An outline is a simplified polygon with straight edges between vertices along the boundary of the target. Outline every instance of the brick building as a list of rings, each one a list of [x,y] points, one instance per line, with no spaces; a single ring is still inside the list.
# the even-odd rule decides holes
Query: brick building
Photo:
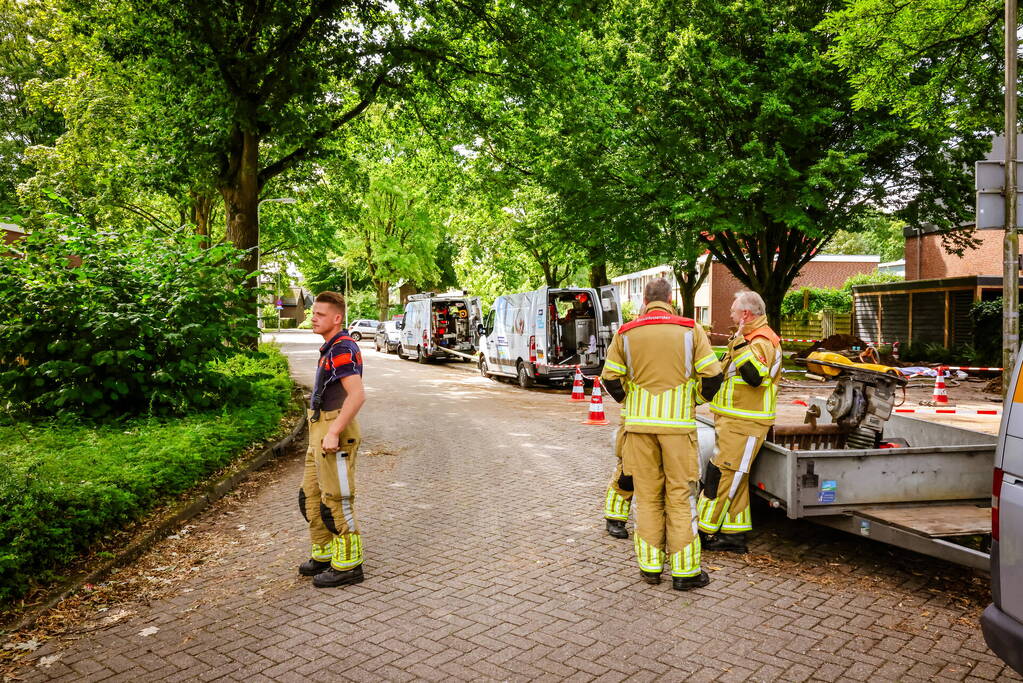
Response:
[[[905,280],[929,280],[980,275],[1001,276],[1003,269],[1002,262],[1003,230],[978,230],[973,236],[981,242],[975,250],[967,250],[963,257],[946,253],[942,246],[941,235],[936,227],[925,227],[921,229],[905,228],[903,232],[906,239],[905,250]]]
[[[712,260],[710,273],[696,296],[696,317],[702,323],[710,326],[712,332],[728,333],[731,327],[730,310],[735,293],[744,288],[722,263]],[[874,272],[880,261],[880,257],[869,255],[819,255],[805,265],[792,287],[840,288],[852,275]],[[638,310],[642,295],[642,287],[650,278],[663,276],[674,285],[677,299],[679,291],[669,266],[658,266],[653,268],[612,278],[612,283],[618,286],[622,300],[632,300]]]
[[[15,224],[5,223],[0,223],[0,229],[3,233],[3,240],[1,244],[5,245],[13,243],[22,237],[26,232],[19,226]]]
[[[804,287],[827,288],[839,288],[853,275],[873,272],[880,261],[880,257],[871,255],[819,255],[805,265],[792,285],[793,290]],[[713,261],[707,285],[710,289],[710,319],[711,331],[719,333],[727,333],[732,326],[730,318],[730,309],[735,293],[745,288],[728,270],[721,262]]]

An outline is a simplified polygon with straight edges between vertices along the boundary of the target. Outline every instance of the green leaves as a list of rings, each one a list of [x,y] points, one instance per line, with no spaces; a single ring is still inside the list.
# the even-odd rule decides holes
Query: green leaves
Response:
[[[246,296],[236,265],[240,254],[223,248],[203,250],[197,238],[135,240],[111,233],[97,232],[70,216],[53,216],[51,227],[34,231],[18,244],[25,258],[0,258],[0,400],[6,408],[35,414],[76,413],[94,417],[148,413],[183,412],[245,391],[244,385],[226,381],[213,363],[228,356],[251,330],[251,320],[243,313]]]

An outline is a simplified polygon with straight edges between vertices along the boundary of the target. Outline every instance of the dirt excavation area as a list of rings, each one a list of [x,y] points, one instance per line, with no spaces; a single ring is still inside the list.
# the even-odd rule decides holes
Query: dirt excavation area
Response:
[[[15,676],[31,681],[182,680],[616,680],[1021,680],[986,648],[977,620],[990,599],[986,574],[822,526],[787,519],[780,511],[757,505],[749,554],[703,553],[711,585],[687,594],[640,581],[632,541],[608,537],[603,518],[604,493],[615,463],[610,441],[620,414],[612,400],[604,404],[611,426],[585,426],[588,403],[570,403],[568,388],[524,390],[513,384],[484,379],[469,362],[419,364],[378,352],[363,342],[367,402],[360,417],[363,440],[358,458],[356,512],[366,551],[364,583],[319,591],[295,571],[310,549],[297,501],[304,449],[297,448],[240,494],[198,518],[153,549],[147,557],[91,589],[96,597],[77,601],[65,629],[20,636],[32,649]],[[288,331],[274,336],[289,357],[295,378],[309,386],[321,338],[306,332]],[[786,412],[797,408],[790,401],[828,392],[786,386],[781,396]],[[130,586],[155,586],[133,596]]]

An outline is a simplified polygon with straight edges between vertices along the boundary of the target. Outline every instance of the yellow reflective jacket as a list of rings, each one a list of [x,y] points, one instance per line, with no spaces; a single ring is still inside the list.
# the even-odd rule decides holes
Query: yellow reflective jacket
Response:
[[[638,319],[622,327],[615,335],[609,348],[601,379],[620,379],[626,392],[622,413],[624,431],[650,433],[678,433],[696,428],[694,405],[700,377],[711,377],[721,373],[721,368],[703,329],[688,320],[686,325],[676,323],[687,319],[677,318],[670,303],[652,302],[646,306]]]
[[[768,327],[766,316],[759,316],[746,327],[751,331],[730,338],[727,352],[722,361],[724,368],[724,382],[710,404],[711,411],[717,414],[751,420],[765,424],[773,424],[776,417],[776,400],[781,371],[783,355],[775,333]],[[748,363],[752,364],[761,378],[761,384],[755,387],[747,384],[739,373],[739,368]]]

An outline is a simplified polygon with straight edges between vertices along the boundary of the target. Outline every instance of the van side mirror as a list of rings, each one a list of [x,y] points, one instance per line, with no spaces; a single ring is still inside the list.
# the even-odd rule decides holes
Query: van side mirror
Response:
[[[396,321],[395,322],[395,328],[399,330],[403,329],[403,322],[402,320],[398,320]]]

